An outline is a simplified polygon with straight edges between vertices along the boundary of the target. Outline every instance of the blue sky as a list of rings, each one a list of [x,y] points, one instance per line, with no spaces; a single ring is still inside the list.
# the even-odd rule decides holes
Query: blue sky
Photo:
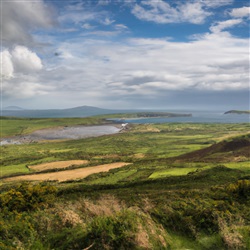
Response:
[[[31,1],[11,0],[1,0],[1,79],[2,107],[13,105],[34,109],[63,108],[86,105],[119,109],[136,108],[167,109],[249,109],[249,1],[225,0],[164,0],[122,1],[118,0],[80,1],[66,1],[36,0]]]

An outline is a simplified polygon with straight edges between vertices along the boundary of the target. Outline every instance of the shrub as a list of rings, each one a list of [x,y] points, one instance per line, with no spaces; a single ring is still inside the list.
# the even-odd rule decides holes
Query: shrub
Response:
[[[87,225],[85,230],[80,224],[72,228],[64,228],[58,233],[53,232],[49,238],[48,242],[51,248],[55,249],[68,250],[72,249],[77,250],[81,250],[90,246],[92,250],[107,249],[136,249],[135,238],[135,234],[137,230],[136,217],[132,212],[127,211],[116,214],[113,216],[100,216],[93,219],[94,220]]]
[[[0,209],[4,209],[10,211],[15,211],[20,212],[27,211],[40,208],[40,207],[44,206],[53,201],[54,198],[56,193],[56,189],[54,186],[44,183],[42,183],[35,185],[30,184],[26,183],[21,183],[17,188],[13,188],[8,191],[1,194],[0,195]]]
[[[119,214],[114,217],[106,216],[98,217],[91,223],[87,233],[86,238],[88,243],[93,245],[92,249],[135,249],[135,232],[137,231],[136,216],[131,212],[127,211]]]
[[[188,236],[192,238],[195,238],[196,232],[196,228],[195,228],[193,220],[191,216],[184,216],[180,211],[174,210],[164,211],[159,210],[155,210],[152,214],[152,216],[158,220],[164,227],[164,228],[169,229],[177,233],[179,233],[183,235]]]
[[[230,184],[227,188],[227,190],[231,193],[235,194],[240,197],[242,198],[246,198],[250,196],[250,180],[238,180],[236,183],[232,184]]]
[[[32,223],[32,219],[28,213],[24,212],[22,213],[10,212],[0,216],[0,249],[6,250],[17,249],[38,249],[36,250],[44,249],[42,243],[39,239],[39,236],[34,228]]]

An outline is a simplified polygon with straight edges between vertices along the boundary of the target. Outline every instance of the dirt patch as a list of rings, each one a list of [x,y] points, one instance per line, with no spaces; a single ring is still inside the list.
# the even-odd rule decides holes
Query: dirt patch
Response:
[[[64,182],[62,181],[81,179],[95,173],[106,172],[112,169],[119,168],[127,165],[131,163],[120,162],[116,162],[118,163],[114,163],[108,164],[95,166],[93,167],[89,167],[71,170],[60,171],[51,173],[41,174],[36,174],[20,176],[8,178],[5,179],[5,181],[55,181]]]
[[[95,156],[94,159],[116,159],[120,157],[119,154],[113,154],[107,155],[108,154],[104,155]]]
[[[28,166],[29,169],[36,171],[42,171],[54,169],[60,169],[69,167],[73,165],[79,165],[86,164],[89,162],[86,160],[73,160],[69,161],[62,161],[50,162],[37,165]]]
[[[139,159],[141,159],[145,157],[145,154],[141,153],[136,153],[138,154],[134,154],[133,157]]]
[[[125,203],[119,201],[118,199],[111,195],[103,195],[101,198],[95,201],[84,199],[82,203],[82,207],[81,210],[84,211],[84,214],[92,215],[89,217],[98,216],[111,216],[118,212],[119,212],[125,209],[126,207]]]

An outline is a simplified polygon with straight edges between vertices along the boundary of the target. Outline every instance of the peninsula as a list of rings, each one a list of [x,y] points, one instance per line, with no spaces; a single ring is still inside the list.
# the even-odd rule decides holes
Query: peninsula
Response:
[[[243,111],[237,110],[231,110],[224,113],[225,114],[250,114],[250,110]]]

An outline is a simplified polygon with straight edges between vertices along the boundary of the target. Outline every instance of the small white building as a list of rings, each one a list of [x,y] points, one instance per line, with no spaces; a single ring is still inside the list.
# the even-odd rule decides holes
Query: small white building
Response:
[[[123,123],[122,125],[121,123],[122,129],[125,129],[128,124],[129,123]]]

